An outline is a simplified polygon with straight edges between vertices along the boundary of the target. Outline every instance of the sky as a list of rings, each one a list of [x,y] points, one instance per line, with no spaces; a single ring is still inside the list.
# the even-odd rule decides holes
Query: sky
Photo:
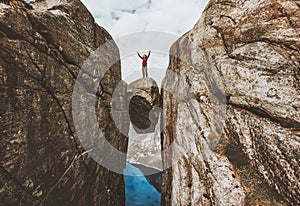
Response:
[[[151,49],[151,55],[148,61],[148,70],[149,76],[155,79],[159,85],[165,73],[168,63],[168,55],[169,49],[173,42],[192,28],[200,17],[203,10],[208,0],[121,0],[82,0],[94,17],[96,22],[110,33],[116,42],[120,50],[122,69],[122,78],[129,83],[141,77],[141,61],[137,56],[136,51],[140,51],[141,55],[145,53]]]
[[[186,1],[178,0],[99,0],[101,1],[93,0],[82,0],[94,17],[98,23],[106,29],[115,38],[136,32],[145,31],[161,31],[173,33],[181,35],[190,30],[199,18],[203,9],[207,2],[207,0],[184,0]]]

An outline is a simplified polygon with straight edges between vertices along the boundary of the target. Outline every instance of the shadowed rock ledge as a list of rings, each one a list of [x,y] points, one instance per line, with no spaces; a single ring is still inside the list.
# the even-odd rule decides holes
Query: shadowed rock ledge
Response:
[[[106,53],[101,56],[104,61],[98,62],[97,68],[91,67],[88,74],[92,78],[102,78],[97,88],[97,93],[91,93],[88,98],[96,99],[96,104],[91,106],[97,114],[99,124],[91,127],[99,127],[104,131],[106,138],[114,147],[123,152],[127,150],[127,138],[119,132],[112,120],[110,109],[111,105],[111,96],[115,87],[121,79],[119,52],[110,35],[103,29],[97,25],[89,12],[79,0],[45,1],[41,0],[30,4],[17,1],[0,1],[0,106],[0,165],[0,199],[1,205],[125,205],[123,176],[112,172],[99,165],[85,153],[85,149],[81,145],[74,127],[72,116],[72,93],[75,80],[85,59],[97,48],[105,43]],[[125,167],[125,158],[116,157],[121,168]],[[91,129],[86,119],[82,119],[82,128]],[[110,68],[105,74],[99,74],[99,68]],[[96,85],[87,85],[82,82],[83,88],[88,90]],[[85,112],[86,108],[82,108],[81,112]]]
[[[165,171],[163,176],[162,205],[169,205],[295,205],[300,205],[300,175],[299,171],[300,131],[300,36],[300,18],[299,1],[282,0],[278,1],[260,0],[238,1],[220,0],[211,0],[193,29],[178,40],[170,50],[170,65],[162,87],[167,89],[162,90],[163,110],[166,121],[166,127],[163,133],[162,148],[166,149],[172,144],[171,163],[172,167]],[[189,89],[182,91],[181,82],[173,76],[174,72],[183,79]],[[185,94],[194,98],[181,98],[178,94]],[[165,157],[165,164],[171,158]]]

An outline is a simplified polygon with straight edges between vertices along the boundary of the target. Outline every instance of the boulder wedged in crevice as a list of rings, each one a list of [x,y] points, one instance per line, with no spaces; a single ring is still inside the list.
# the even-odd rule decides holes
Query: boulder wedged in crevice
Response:
[[[127,98],[129,102],[128,109],[129,107],[129,114],[132,125],[136,132],[141,134],[146,133],[150,133],[155,131],[155,128],[158,122],[160,111],[160,98],[159,89],[156,83],[153,79],[149,78],[142,78],[133,82],[128,85],[127,94]]]

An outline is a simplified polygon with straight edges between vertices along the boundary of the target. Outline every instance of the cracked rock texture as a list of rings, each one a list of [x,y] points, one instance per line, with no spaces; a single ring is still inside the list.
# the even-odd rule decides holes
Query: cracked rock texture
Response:
[[[166,127],[163,133],[162,149],[172,148],[171,152],[164,153],[164,165],[169,168],[163,174],[162,205],[300,205],[300,174],[299,170],[300,136],[300,18],[299,1],[277,0],[211,0],[193,29],[178,40],[171,48],[170,64],[163,85],[163,109],[166,121]]]
[[[0,114],[0,205],[119,205],[125,205],[123,177],[101,166],[88,156],[81,144],[75,129],[72,114],[72,94],[75,80],[85,59],[97,48],[113,39],[106,31],[97,25],[89,12],[79,0],[46,1],[40,0],[29,5],[21,1],[1,1],[0,2],[0,98],[1,103]],[[77,98],[95,99],[97,103],[81,109],[81,113],[84,117],[85,110],[97,112],[98,125],[91,125],[84,119],[79,120],[83,128],[88,129],[99,126],[104,133],[107,140],[118,150],[126,153],[127,145],[127,138],[119,132],[111,118],[111,95],[115,87],[121,79],[119,52],[113,41],[105,45],[105,54],[101,53],[97,68],[89,67],[81,76],[95,78],[99,84],[95,86],[88,80],[81,78],[80,88],[85,90],[88,94]],[[121,169],[125,167],[125,159],[122,155],[115,158]],[[110,68],[105,74],[101,72],[103,68]],[[116,100],[122,100],[122,94],[118,94]],[[121,120],[123,113],[119,112]]]

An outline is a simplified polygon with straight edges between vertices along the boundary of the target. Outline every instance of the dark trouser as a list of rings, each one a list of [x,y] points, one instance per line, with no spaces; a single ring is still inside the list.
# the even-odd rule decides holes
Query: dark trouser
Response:
[[[148,77],[147,66],[148,65],[144,65],[143,64],[142,69],[143,78]]]

